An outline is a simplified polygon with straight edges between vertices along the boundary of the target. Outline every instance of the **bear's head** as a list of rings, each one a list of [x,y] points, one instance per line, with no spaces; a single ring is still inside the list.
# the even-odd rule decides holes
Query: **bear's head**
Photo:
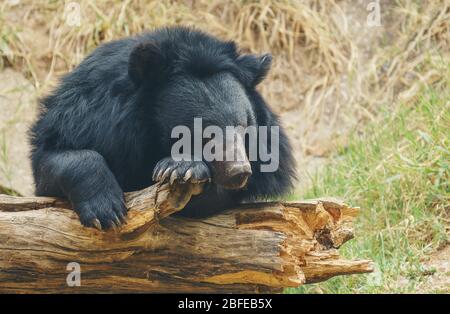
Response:
[[[248,156],[249,142],[248,133],[238,132],[236,127],[243,129],[251,126],[257,127],[259,123],[252,95],[255,91],[255,87],[263,80],[270,68],[272,57],[268,54],[261,55],[239,54],[234,43],[221,41],[206,34],[188,29],[179,29],[175,31],[163,30],[140,39],[130,54],[128,72],[130,78],[136,87],[141,90],[142,105],[148,107],[152,114],[160,134],[162,150],[169,153],[179,138],[173,138],[173,132],[179,127],[190,130],[191,136],[191,148],[180,153],[198,157],[196,142],[202,147],[201,153],[205,152],[205,146],[213,147],[212,150],[216,157],[222,155],[222,159],[207,160],[216,183],[228,189],[239,189],[245,186],[248,178],[253,172]],[[207,136],[202,132],[209,128],[222,129],[222,134],[212,131]],[[196,122],[202,121],[199,134]],[[205,161],[203,154],[201,158]]]

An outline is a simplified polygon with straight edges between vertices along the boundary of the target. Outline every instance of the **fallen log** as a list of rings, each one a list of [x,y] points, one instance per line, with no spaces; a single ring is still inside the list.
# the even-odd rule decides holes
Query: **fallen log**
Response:
[[[129,209],[128,223],[114,230],[106,231],[83,227],[68,203],[61,199],[42,197],[17,197],[0,195],[0,292],[18,293],[137,292],[251,292],[280,292],[285,287],[295,287],[303,284],[326,280],[337,275],[365,273],[373,270],[372,262],[368,260],[345,260],[340,257],[337,250],[341,245],[353,237],[352,223],[359,210],[331,200],[318,200],[299,202],[278,202],[246,204],[215,216],[203,219],[191,219],[169,215],[183,208],[191,196],[201,192],[201,186],[192,184],[174,185],[158,184],[141,191],[126,194],[126,203]],[[69,274],[68,264],[75,262],[80,266],[80,285],[68,286],[67,279]]]

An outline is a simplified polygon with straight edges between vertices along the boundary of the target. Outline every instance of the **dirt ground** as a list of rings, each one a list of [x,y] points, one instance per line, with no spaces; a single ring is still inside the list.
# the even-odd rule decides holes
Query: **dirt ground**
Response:
[[[0,186],[16,191],[20,194],[25,195],[33,195],[33,182],[29,158],[29,149],[27,131],[30,125],[35,118],[37,110],[36,109],[37,100],[34,86],[20,73],[8,68],[0,73],[0,176]]]
[[[450,293],[450,245],[447,246],[431,255],[427,261],[425,261],[423,265],[430,275],[428,276],[426,281],[421,285],[419,287],[419,291],[426,291],[443,292]]]

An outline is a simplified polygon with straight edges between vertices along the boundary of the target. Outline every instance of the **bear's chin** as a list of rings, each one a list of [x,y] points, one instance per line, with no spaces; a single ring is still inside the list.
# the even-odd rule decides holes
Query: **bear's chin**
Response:
[[[244,175],[243,176],[241,179],[239,176],[236,176],[233,180],[228,182],[225,184],[221,184],[221,187],[227,190],[239,190],[243,189],[247,186],[248,182],[248,176]]]

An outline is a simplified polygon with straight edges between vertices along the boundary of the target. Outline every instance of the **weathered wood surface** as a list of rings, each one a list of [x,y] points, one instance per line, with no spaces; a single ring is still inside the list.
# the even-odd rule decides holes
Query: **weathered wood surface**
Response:
[[[294,287],[306,283],[321,281],[337,275],[364,273],[372,271],[372,262],[367,260],[350,261],[340,258],[337,248],[353,237],[352,223],[359,210],[331,200],[321,200],[298,202],[248,204],[209,218],[197,220],[169,215],[181,209],[191,197],[201,191],[200,186],[190,184],[170,186],[165,184],[153,186],[141,191],[126,194],[126,202],[129,209],[128,223],[117,229],[105,232],[92,228],[85,228],[79,222],[77,216],[66,202],[60,199],[37,197],[29,198],[0,195],[0,292],[38,293],[63,292],[103,292],[107,293],[128,292],[279,292],[285,287]],[[81,286],[69,287],[66,282],[68,273],[67,265],[72,262],[80,263],[81,270]]]

